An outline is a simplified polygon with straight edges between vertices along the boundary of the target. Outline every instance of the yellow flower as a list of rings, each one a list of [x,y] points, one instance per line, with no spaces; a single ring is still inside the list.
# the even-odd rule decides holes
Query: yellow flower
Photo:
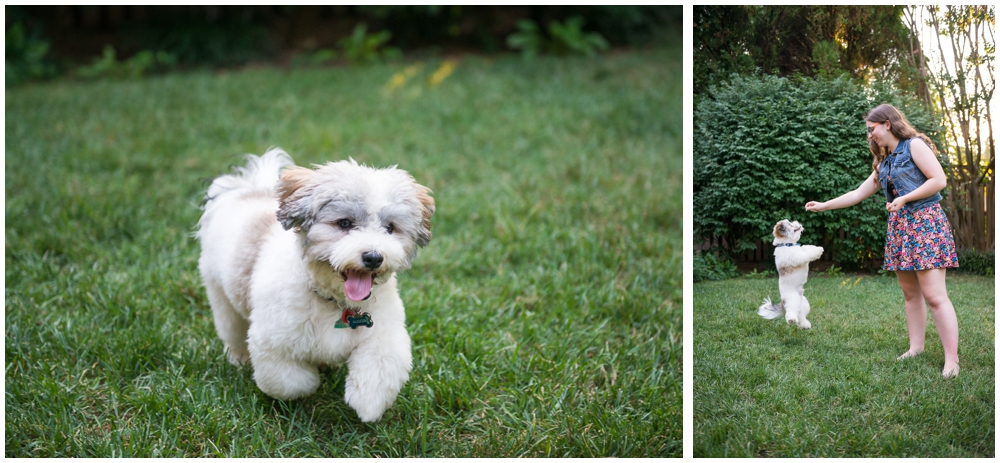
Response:
[[[385,88],[390,91],[395,90],[405,85],[406,81],[416,75],[423,66],[423,62],[418,62],[402,70],[395,73],[386,84]]]
[[[431,76],[428,81],[428,85],[432,87],[439,85],[444,80],[453,72],[456,67],[456,62],[453,60],[445,60],[437,70]]]

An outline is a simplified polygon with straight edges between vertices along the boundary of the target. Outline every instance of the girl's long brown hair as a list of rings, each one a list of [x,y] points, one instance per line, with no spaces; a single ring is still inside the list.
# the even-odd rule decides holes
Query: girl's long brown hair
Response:
[[[903,113],[893,106],[889,104],[881,104],[870,111],[866,117],[867,122],[881,123],[890,122],[890,131],[895,137],[901,141],[916,137],[924,141],[931,149],[936,156],[938,152],[935,146],[927,135],[916,131],[909,122]],[[890,153],[888,149],[880,146],[872,140],[869,140],[869,147],[873,157],[872,167],[876,174],[875,182],[878,182],[879,166]]]

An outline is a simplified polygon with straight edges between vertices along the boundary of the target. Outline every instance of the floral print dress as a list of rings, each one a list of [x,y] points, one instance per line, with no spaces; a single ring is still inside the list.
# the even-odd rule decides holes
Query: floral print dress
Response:
[[[912,211],[906,208],[889,213],[883,269],[893,271],[910,271],[940,268],[958,268],[958,260],[950,224],[939,203],[935,203]],[[899,197],[889,172],[889,183],[893,196]]]

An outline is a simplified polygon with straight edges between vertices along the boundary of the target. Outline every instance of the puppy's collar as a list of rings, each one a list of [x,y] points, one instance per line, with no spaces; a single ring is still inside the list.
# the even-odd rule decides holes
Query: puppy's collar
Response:
[[[800,244],[798,243],[781,243],[783,244],[778,244],[774,246],[776,247],[780,247],[789,246],[787,247],[796,246],[800,246]]]
[[[340,320],[335,323],[334,327],[339,329],[346,328],[356,329],[360,326],[371,328],[373,324],[370,314],[366,312],[360,313],[356,310],[352,308],[345,308],[342,313]],[[313,292],[319,297],[329,302],[335,302],[335,298],[325,296],[318,291],[317,289],[313,288]]]
[[[331,296],[329,297],[325,296],[318,291],[317,289],[313,288],[313,292],[319,297],[329,302],[334,302],[335,298]]]

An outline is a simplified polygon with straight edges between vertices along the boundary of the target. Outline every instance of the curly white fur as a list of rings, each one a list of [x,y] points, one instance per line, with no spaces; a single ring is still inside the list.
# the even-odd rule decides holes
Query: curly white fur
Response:
[[[823,252],[823,247],[808,245],[798,245],[802,229],[801,223],[782,220],[775,225],[774,230],[775,260],[779,275],[779,288],[782,301],[778,304],[773,304],[768,296],[758,310],[758,314],[767,319],[775,319],[784,315],[787,323],[794,324],[804,329],[811,329],[811,324],[806,318],[810,311],[810,305],[804,294],[804,285],[807,281],[809,263],[820,258]]]
[[[365,423],[378,420],[407,381],[412,362],[410,338],[406,330],[404,307],[398,293],[395,272],[408,269],[418,247],[426,245],[431,238],[430,219],[436,208],[427,188],[417,184],[409,174],[395,168],[375,169],[359,165],[352,160],[326,164],[314,170],[296,167],[287,153],[274,148],[260,157],[248,155],[246,166],[214,180],[208,191],[208,199],[197,235],[202,247],[199,267],[213,312],[217,332],[225,344],[231,364],[252,364],[256,384],[266,395],[281,399],[294,399],[314,393],[320,382],[317,366],[347,364],[349,369],[345,389],[345,400]],[[336,326],[347,309],[371,314],[372,327],[342,328]]]

